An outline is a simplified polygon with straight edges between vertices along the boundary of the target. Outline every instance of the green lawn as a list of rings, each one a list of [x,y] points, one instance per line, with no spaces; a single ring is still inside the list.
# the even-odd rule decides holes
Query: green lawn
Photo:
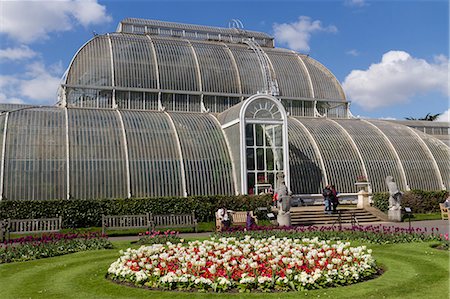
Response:
[[[161,298],[297,298],[307,297],[324,298],[437,298],[449,299],[449,252],[430,248],[430,244],[424,243],[419,243],[388,245],[369,245],[373,250],[373,255],[386,271],[381,277],[351,286],[305,292],[240,294],[183,293],[177,292],[159,292],[127,287],[115,284],[104,278],[107,268],[119,256],[118,249],[131,246],[126,242],[115,242],[116,249],[76,253],[64,256],[27,262],[0,265],[0,298],[140,298],[144,297]]]

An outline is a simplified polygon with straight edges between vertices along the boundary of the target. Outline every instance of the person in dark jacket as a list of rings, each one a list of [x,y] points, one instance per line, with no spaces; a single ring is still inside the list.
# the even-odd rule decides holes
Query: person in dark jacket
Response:
[[[337,209],[337,207],[339,204],[339,202],[336,189],[334,185],[332,185],[331,184],[330,189],[332,193],[331,197],[331,201],[333,213],[336,213]]]
[[[331,201],[332,193],[331,186],[329,185],[327,185],[323,190],[322,194],[324,198],[325,210],[325,214],[331,214],[332,205]]]

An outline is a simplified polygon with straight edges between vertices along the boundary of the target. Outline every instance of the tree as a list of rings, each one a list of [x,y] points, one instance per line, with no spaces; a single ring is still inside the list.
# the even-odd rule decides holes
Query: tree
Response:
[[[405,119],[409,120],[413,120],[428,121],[434,121],[443,113],[440,113],[432,115],[431,113],[427,113],[427,115],[425,117],[421,118],[406,117]]]

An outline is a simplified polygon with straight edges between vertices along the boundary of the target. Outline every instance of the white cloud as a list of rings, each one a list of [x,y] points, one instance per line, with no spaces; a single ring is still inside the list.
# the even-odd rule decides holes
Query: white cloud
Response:
[[[367,110],[372,110],[378,108],[391,106],[402,103],[407,103],[411,97],[429,92],[438,91],[445,95],[449,94],[448,83],[449,85],[448,76],[449,62],[448,58],[442,55],[436,57],[434,62],[427,62],[426,60],[412,57],[409,53],[402,51],[390,51],[384,54],[380,62],[372,65],[366,70],[353,70],[345,79],[342,85],[349,100]]]
[[[0,25],[0,33],[6,34],[13,39],[23,43],[30,43],[37,40],[48,38],[48,34],[52,32],[59,32],[71,30],[75,25],[79,24],[83,26],[88,26],[92,24],[98,24],[111,21],[111,16],[107,15],[105,7],[97,3],[97,0],[60,0],[56,1],[0,1],[1,12]]]
[[[436,120],[436,121],[441,122],[450,122],[450,109],[447,110],[440,115]]]
[[[310,49],[309,43],[312,33],[319,32],[329,32],[333,33],[337,32],[337,28],[335,26],[331,26],[323,27],[321,21],[318,20],[312,21],[310,17],[304,16],[300,16],[297,22],[279,24],[275,23],[273,27],[275,39],[282,44],[287,45],[291,49],[298,51],[309,51]]]
[[[27,66],[27,72],[19,75],[6,75],[0,76],[0,102],[13,103],[21,103],[36,104],[53,105],[57,101],[56,96],[57,90],[60,82],[61,74],[60,62],[57,65],[46,68],[42,62],[35,62]]]
[[[24,45],[22,45],[22,46],[14,48],[12,48],[0,49],[0,61],[11,60],[15,61],[18,60],[22,60],[29,59],[34,57],[39,53],[37,53],[28,47]]]
[[[364,0],[345,0],[345,5],[352,7],[362,7],[367,5],[366,1]]]
[[[357,49],[353,49],[348,51],[345,53],[352,56],[356,56],[355,57],[360,55],[359,51],[355,50]]]

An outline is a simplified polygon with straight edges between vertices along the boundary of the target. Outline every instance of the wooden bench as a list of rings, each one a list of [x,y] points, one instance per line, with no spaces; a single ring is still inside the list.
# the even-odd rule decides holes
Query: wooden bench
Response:
[[[444,203],[439,203],[440,208],[441,212],[441,217],[443,220],[448,219],[450,220],[449,216],[449,212],[450,213],[448,208],[446,208]]]
[[[145,228],[149,230],[152,228],[151,222],[150,213],[145,214],[137,215],[102,215],[102,234],[106,234],[105,233],[107,229],[119,229],[140,228]]]
[[[247,211],[233,211],[229,210],[228,212],[230,217],[232,227],[233,226],[246,226],[247,218]],[[216,228],[217,232],[222,230],[222,223],[218,216],[218,215],[217,211],[215,214],[216,220]],[[257,218],[253,213],[253,211],[250,211],[250,216],[254,218],[255,224],[259,223]]]
[[[11,233],[16,234],[25,234],[46,233],[57,232],[61,230],[62,226],[62,217],[60,216],[56,218],[23,219],[6,219],[0,222],[0,236],[2,240],[6,237],[9,241]]]
[[[197,232],[198,226],[197,220],[195,216],[194,212],[188,214],[174,214],[156,215],[150,214],[150,223],[152,229],[171,228],[180,228],[189,227],[193,228],[195,232]]]

